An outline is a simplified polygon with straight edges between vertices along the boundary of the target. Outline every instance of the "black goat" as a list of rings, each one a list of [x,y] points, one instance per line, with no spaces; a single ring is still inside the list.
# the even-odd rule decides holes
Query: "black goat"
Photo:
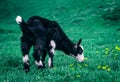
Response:
[[[23,17],[17,16],[16,18],[16,22],[19,24],[23,34],[21,38],[21,50],[23,54],[23,57],[24,69],[26,72],[29,71],[29,60],[28,56],[31,46],[33,46],[34,50],[33,56],[35,60],[35,62],[38,67],[38,68],[42,68],[46,66],[45,65],[44,63],[47,52],[48,52],[49,58],[49,59],[48,63],[49,67],[53,67],[53,62],[54,50],[56,49],[61,50],[65,53],[74,57],[80,61],[81,63],[84,59],[83,50],[82,46],[79,46],[82,40],[81,38],[77,43],[73,43],[66,35],[60,27],[56,21],[51,21],[44,18],[38,16],[34,16],[28,19],[28,21],[26,22],[21,18]]]

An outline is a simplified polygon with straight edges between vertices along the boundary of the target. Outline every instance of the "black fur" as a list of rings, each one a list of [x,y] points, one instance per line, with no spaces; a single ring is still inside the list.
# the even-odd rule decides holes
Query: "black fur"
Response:
[[[69,55],[77,56],[78,53],[81,54],[83,53],[83,49],[80,47],[79,46],[80,42],[81,44],[81,38],[77,44],[74,44],[66,35],[60,27],[56,21],[52,21],[38,16],[34,16],[30,18],[29,18],[27,22],[25,23],[23,19],[21,24],[20,22],[21,31],[22,29],[23,34],[21,38],[21,48],[23,55],[28,54],[31,47],[32,46],[34,47],[34,51],[33,56],[34,58],[38,63],[41,59],[43,63],[43,67],[44,67],[44,63],[47,52],[48,52],[49,57],[50,57],[52,62],[51,63],[51,68],[53,65],[53,59],[54,53],[51,53],[50,50],[52,47],[49,45],[51,40],[55,41],[56,47],[55,49],[61,50],[65,53]],[[26,69],[28,69],[28,65],[27,68],[23,68]],[[39,67],[41,67],[40,65]],[[78,47],[75,47],[76,46]]]

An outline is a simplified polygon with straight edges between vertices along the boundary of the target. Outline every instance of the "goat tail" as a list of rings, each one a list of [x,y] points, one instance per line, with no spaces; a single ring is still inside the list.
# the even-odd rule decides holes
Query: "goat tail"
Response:
[[[23,28],[27,26],[27,24],[23,19],[21,16],[17,16],[16,18],[16,22],[19,26],[20,25],[21,28]]]
[[[16,19],[17,24],[21,24],[23,21],[22,17],[21,16],[17,16]]]
[[[16,19],[17,24],[21,25],[22,24],[26,24],[22,17],[21,16],[17,16]]]

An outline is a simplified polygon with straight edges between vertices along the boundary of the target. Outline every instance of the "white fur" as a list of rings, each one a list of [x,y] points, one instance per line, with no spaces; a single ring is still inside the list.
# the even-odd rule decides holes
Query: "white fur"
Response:
[[[54,40],[52,40],[50,41],[50,45],[52,48],[51,47],[50,51],[52,54],[53,56],[55,51],[56,45],[56,44]],[[52,63],[51,57],[49,57],[48,62],[48,66],[51,67],[51,63]]]
[[[53,48],[49,51],[52,52],[54,54],[55,53],[55,49]]]
[[[80,46],[82,49],[83,50],[84,50],[83,46],[80,45]]]
[[[26,63],[27,63],[28,59],[29,61],[28,55],[25,55],[23,58],[23,62]]]
[[[22,17],[21,16],[17,16],[16,19],[17,24],[20,24],[22,21]]]
[[[81,62],[84,61],[84,55],[82,54],[78,54],[75,58],[79,61]]]
[[[49,51],[52,52],[54,54],[56,46],[55,42],[56,41],[52,40],[51,39],[50,44],[52,47],[53,48]]]
[[[43,66],[43,64],[41,60],[39,62],[35,61],[35,64],[38,66]]]
[[[48,64],[49,68],[51,65],[51,58],[49,57]]]
[[[54,40],[51,40],[50,43],[50,44],[55,50],[56,45]]]

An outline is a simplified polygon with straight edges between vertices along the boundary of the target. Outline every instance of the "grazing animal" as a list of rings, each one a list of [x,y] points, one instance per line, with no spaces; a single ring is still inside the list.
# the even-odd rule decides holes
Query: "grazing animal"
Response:
[[[82,40],[81,38],[77,43],[73,43],[66,35],[60,27],[56,21],[52,21],[38,16],[34,16],[30,18],[29,18],[27,22],[24,21],[21,16],[17,16],[16,18],[16,22],[19,24],[23,34],[22,33],[21,42],[21,50],[23,55],[23,59],[24,69],[27,73],[29,70],[29,60],[28,56],[30,48],[33,46],[34,49],[33,56],[35,60],[35,64],[39,67],[37,68],[41,68],[45,67],[44,60],[45,62],[46,55],[48,52],[49,58],[48,63],[49,67],[53,67],[53,59],[54,53],[56,49],[59,50],[63,51],[66,54],[72,56],[77,59],[77,60],[81,62],[84,61],[83,47],[81,46],[80,45],[80,44]]]

